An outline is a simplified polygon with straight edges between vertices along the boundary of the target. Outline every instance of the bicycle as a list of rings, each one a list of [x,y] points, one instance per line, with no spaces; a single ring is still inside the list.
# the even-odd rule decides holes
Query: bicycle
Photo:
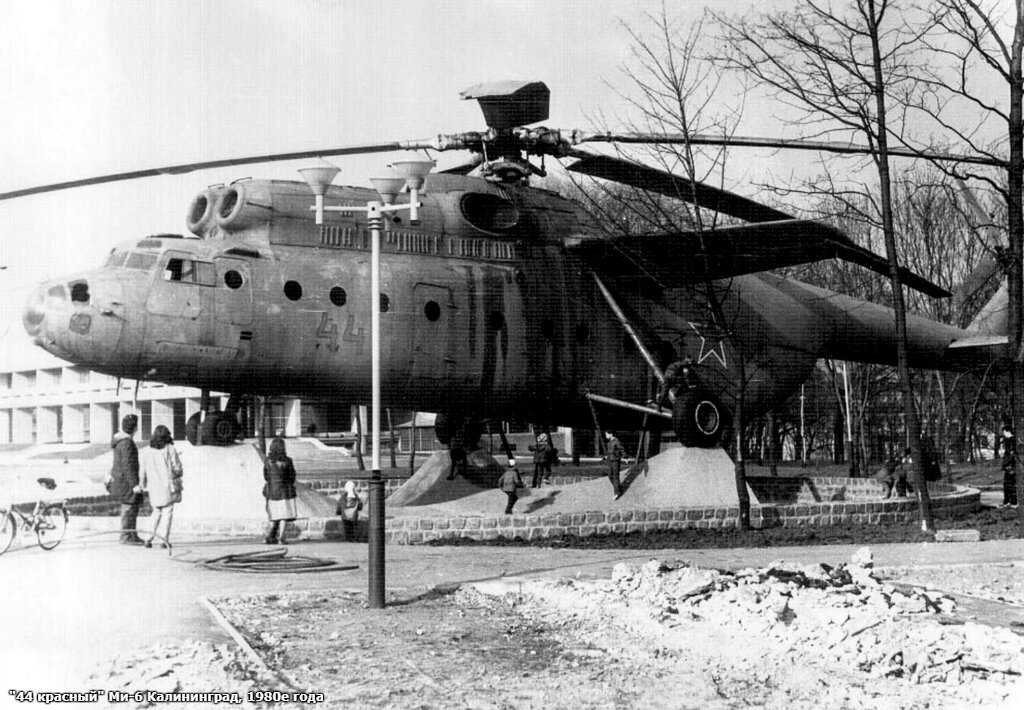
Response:
[[[62,540],[66,531],[68,520],[68,514],[63,503],[44,503],[41,499],[37,501],[30,516],[14,507],[7,509],[0,508],[0,556],[8,550],[20,529],[22,536],[34,532],[40,547],[48,551],[54,549]],[[48,490],[55,490],[56,484],[53,478],[44,477],[36,479],[39,485]]]

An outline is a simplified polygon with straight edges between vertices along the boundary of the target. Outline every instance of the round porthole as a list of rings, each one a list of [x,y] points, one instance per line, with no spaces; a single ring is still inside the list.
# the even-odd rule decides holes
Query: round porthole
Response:
[[[424,306],[424,314],[428,321],[435,322],[441,317],[441,309],[438,303],[434,301],[428,301]]]
[[[331,289],[329,293],[329,298],[334,305],[340,307],[345,305],[347,301],[347,293],[342,287],[336,286]]]
[[[390,300],[387,294],[380,293],[379,309],[381,313],[385,313],[389,311],[390,307]]]
[[[490,328],[495,331],[500,330],[505,327],[505,319],[502,313],[498,311],[492,311],[488,317],[488,323]]]
[[[234,270],[230,270],[224,273],[224,282],[230,289],[239,289],[243,284],[243,279],[240,273]]]
[[[290,280],[285,283],[284,288],[284,292],[287,298],[293,301],[296,301],[300,299],[303,291],[301,286],[297,281]]]

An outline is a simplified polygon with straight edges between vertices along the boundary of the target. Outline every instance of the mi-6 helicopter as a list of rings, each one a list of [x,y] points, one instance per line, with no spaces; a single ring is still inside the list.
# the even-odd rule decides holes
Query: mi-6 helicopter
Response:
[[[823,223],[801,220],[743,197],[618,158],[583,152],[577,145],[591,140],[663,142],[669,137],[596,134],[523,127],[547,119],[549,91],[541,82],[501,82],[476,86],[462,94],[480,102],[489,130],[408,141],[219,161],[122,174],[7,193],[1,199],[56,189],[227,165],[409,149],[469,150],[474,158],[467,166],[427,177],[417,224],[390,217],[382,235],[381,277],[382,393],[387,405],[438,413],[437,436],[446,444],[459,432],[471,444],[482,420],[516,420],[592,429],[597,409],[605,427],[672,427],[686,445],[718,446],[742,387],[745,412],[764,412],[787,397],[805,380],[820,357],[890,364],[895,357],[893,316],[889,309],[768,273],[771,269],[829,258],[843,258],[887,274],[886,262]],[[319,227],[313,218],[311,188],[301,181],[246,180],[204,189],[189,205],[186,223],[193,236],[162,234],[135,239],[115,248],[101,268],[41,284],[24,310],[24,326],[37,345],[62,359],[117,377],[157,381],[231,393],[226,411],[207,411],[201,430],[205,442],[228,443],[239,434],[235,411],[242,396],[283,394],[358,402],[370,398],[370,244],[365,215],[355,211],[328,211]],[[576,159],[570,170],[682,198],[747,222],[701,234],[682,232],[608,238],[580,204],[527,183],[540,169],[529,161],[534,155]],[[989,358],[994,335],[910,317],[909,344],[912,367],[949,368]],[[380,197],[369,188],[330,186],[325,203],[356,208]],[[906,270],[903,282],[935,297],[949,294]],[[692,366],[686,382],[673,381],[683,362]]]

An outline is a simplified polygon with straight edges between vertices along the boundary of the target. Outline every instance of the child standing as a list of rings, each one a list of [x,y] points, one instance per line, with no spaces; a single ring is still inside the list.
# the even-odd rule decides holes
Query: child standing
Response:
[[[512,514],[514,505],[518,498],[518,490],[526,487],[519,472],[516,467],[516,463],[514,459],[509,459],[507,469],[500,478],[498,484],[502,491],[506,493],[507,497],[507,504],[504,514],[508,515]]]

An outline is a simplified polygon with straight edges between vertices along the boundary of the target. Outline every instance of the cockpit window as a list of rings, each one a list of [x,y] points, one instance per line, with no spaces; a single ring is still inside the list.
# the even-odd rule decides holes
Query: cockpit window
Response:
[[[216,273],[212,263],[182,258],[173,257],[168,260],[163,272],[164,280],[211,286],[215,285]]]
[[[127,254],[128,253],[122,250],[113,249],[108,257],[104,266],[107,267],[119,267],[123,266]]]
[[[148,270],[155,266],[158,258],[158,254],[132,252],[129,255],[124,268],[140,270]]]

